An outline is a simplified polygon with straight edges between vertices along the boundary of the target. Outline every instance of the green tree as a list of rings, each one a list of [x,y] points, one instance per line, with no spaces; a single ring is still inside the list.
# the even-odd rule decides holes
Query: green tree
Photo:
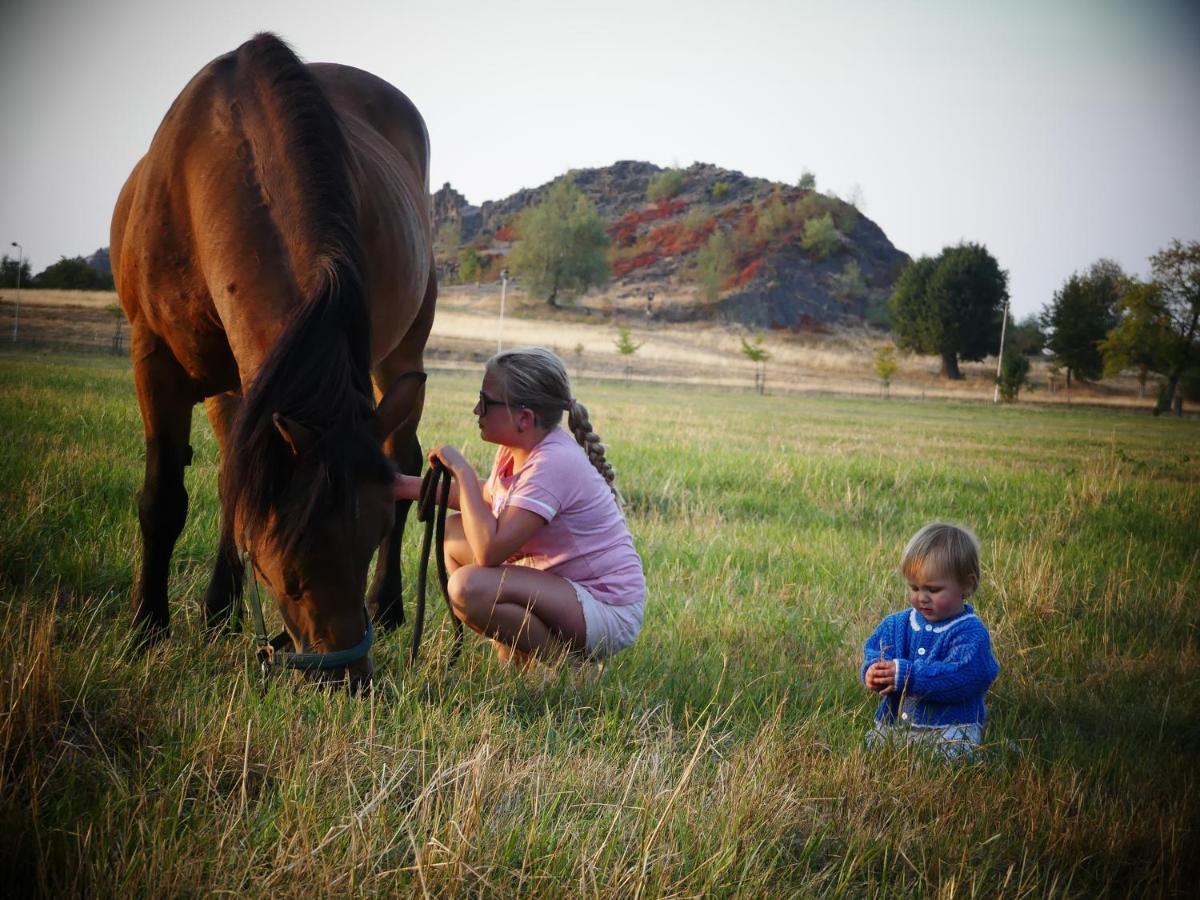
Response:
[[[897,370],[897,362],[895,356],[895,347],[891,342],[878,347],[874,357],[874,369],[881,382],[883,390],[885,396],[890,396],[890,384]]]
[[[1009,323],[1006,351],[1010,349],[1025,356],[1036,356],[1040,355],[1045,344],[1045,338],[1043,334],[1036,314],[1030,314],[1019,322],[1014,323],[1010,317]]]
[[[923,257],[909,263],[902,272],[890,301],[890,311],[898,348],[903,350],[939,355],[942,361],[941,374],[950,379],[961,379],[958,360],[980,360],[998,349],[1003,304],[1007,296],[1007,274],[983,245],[965,243],[944,249],[937,259]]]
[[[734,255],[729,237],[717,227],[697,253],[696,262],[696,271],[703,298],[708,302],[715,302],[719,298],[721,286],[733,271]]]
[[[841,272],[833,277],[834,291],[844,302],[851,302],[865,297],[869,289],[856,259],[847,261]]]
[[[1175,402],[1177,388],[1185,375],[1200,366],[1197,362],[1196,347],[1200,322],[1200,242],[1193,241],[1186,245],[1176,239],[1166,248],[1150,258],[1152,275],[1160,290],[1172,337],[1167,352],[1169,363],[1165,396],[1155,413],[1175,407],[1178,412],[1182,410]]]
[[[19,269],[19,281],[21,286],[33,287],[33,280],[28,259],[21,260],[4,255],[0,260],[0,287],[16,287],[18,282],[18,267]]]
[[[766,364],[772,354],[763,346],[763,337],[760,333],[752,344],[745,337],[741,338],[741,351],[749,360],[755,364],[755,389],[759,395],[765,394]]]
[[[461,224],[457,221],[445,221],[438,230],[435,243],[436,248],[441,255],[452,256],[456,254],[461,243],[462,235]]]
[[[1023,354],[1015,352],[1006,352],[1002,363],[1000,374],[997,379],[1000,395],[1007,402],[1014,402],[1018,397],[1020,389],[1030,385],[1028,377],[1031,365],[1028,357]]]
[[[831,213],[826,213],[808,220],[805,224],[804,232],[801,244],[804,249],[813,252],[821,259],[826,258],[837,250],[843,243],[843,238],[835,225]]]
[[[798,180],[797,186],[803,190],[814,191],[816,188],[816,178],[814,173],[805,169]]]
[[[682,191],[684,179],[682,171],[677,168],[672,168],[663,171],[651,178],[648,184],[646,195],[647,200],[653,202],[674,197]]]
[[[1129,280],[1115,262],[1101,259],[1084,272],[1073,274],[1041,313],[1040,321],[1046,334],[1046,345],[1065,367],[1068,390],[1073,377],[1083,380],[1095,380],[1103,374],[1104,364],[1099,345],[1116,323],[1117,300],[1128,290]]]
[[[106,276],[95,270],[82,256],[70,258],[61,257],[59,261],[48,267],[35,277],[35,287],[64,290],[114,290],[112,274]]]
[[[457,271],[459,282],[464,283],[478,281],[482,271],[482,261],[477,251],[471,247],[465,247],[458,253],[458,267]]]
[[[624,359],[624,376],[626,387],[630,383],[632,371],[632,357],[643,344],[634,342],[631,336],[631,332],[629,326],[621,325],[618,329],[618,336],[614,342],[615,347]]]
[[[1162,299],[1160,287],[1155,283],[1134,281],[1117,302],[1116,313],[1117,323],[1098,344],[1103,361],[1103,373],[1106,378],[1131,368],[1136,371],[1139,384],[1139,396],[1143,396],[1150,372],[1166,374],[1171,365],[1170,352],[1172,333],[1170,318]]]
[[[525,210],[517,217],[516,232],[520,239],[508,257],[509,266],[513,273],[522,278],[532,293],[544,295],[551,306],[557,305],[559,294],[570,299],[594,286],[603,284],[609,276],[608,251],[609,241],[604,222],[588,199],[570,181],[563,179],[553,185],[541,202]]]

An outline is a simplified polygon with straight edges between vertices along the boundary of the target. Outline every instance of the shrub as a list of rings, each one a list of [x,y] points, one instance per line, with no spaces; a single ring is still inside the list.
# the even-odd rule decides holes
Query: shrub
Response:
[[[850,302],[860,299],[866,295],[867,291],[866,281],[856,260],[851,259],[847,261],[841,273],[833,276],[834,292],[845,302]]]
[[[724,181],[718,181],[713,186],[711,190],[711,195],[714,200],[720,200],[724,198],[730,189],[729,183]]]
[[[715,302],[719,297],[721,286],[733,271],[734,255],[729,240],[721,229],[713,230],[708,240],[697,254],[697,272],[703,298],[708,302]]]
[[[802,173],[798,181],[797,185],[800,189],[810,191],[815,191],[816,187],[816,181],[815,174],[806,169]]]
[[[664,171],[653,177],[648,184],[646,196],[649,201],[653,202],[675,197],[683,188],[683,172],[675,167]]]
[[[1015,352],[1009,352],[1005,356],[1001,366],[1001,372],[997,380],[1001,397],[1007,402],[1012,402],[1017,399],[1020,389],[1031,385],[1028,376],[1030,368],[1030,361],[1026,355]]]
[[[482,266],[481,258],[475,249],[467,246],[460,251],[458,257],[458,278],[462,283],[477,281],[480,277]]]
[[[823,216],[808,220],[805,225],[803,238],[801,244],[804,249],[814,253],[821,259],[826,258],[837,250],[843,242],[843,237],[837,229],[830,214],[826,212]]]

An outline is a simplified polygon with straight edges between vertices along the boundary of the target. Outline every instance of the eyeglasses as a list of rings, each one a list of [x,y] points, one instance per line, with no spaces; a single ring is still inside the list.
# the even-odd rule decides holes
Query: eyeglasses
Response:
[[[481,415],[486,415],[490,407],[495,406],[501,406],[513,409],[523,409],[528,408],[522,404],[513,404],[488,397],[483,391],[480,391],[478,397],[476,408],[481,409]]]

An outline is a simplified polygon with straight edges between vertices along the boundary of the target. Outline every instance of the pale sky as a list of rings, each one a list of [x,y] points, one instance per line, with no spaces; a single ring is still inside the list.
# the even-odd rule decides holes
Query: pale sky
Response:
[[[858,186],[865,209],[898,248],[916,257],[962,240],[985,243],[1008,273],[1016,316],[1037,311],[1071,273],[1107,256],[1134,273],[1147,274],[1146,258],[1174,238],[1200,241],[1200,2],[1097,0],[926,0],[736,0],[729,2],[514,0],[505,3],[330,0],[190,0],[8,0],[0,12],[0,247],[15,256],[14,239],[23,245],[36,273],[62,256],[86,255],[107,244],[112,204],[172,100],[198,68],[262,30],[275,30],[307,61],[336,61],[372,71],[407,93],[425,116],[432,142],[431,187],[449,181],[475,205],[544,183],[567,170],[638,158],[664,166],[705,161],[755,176],[793,183],[806,168],[816,173],[819,188],[846,197]]]

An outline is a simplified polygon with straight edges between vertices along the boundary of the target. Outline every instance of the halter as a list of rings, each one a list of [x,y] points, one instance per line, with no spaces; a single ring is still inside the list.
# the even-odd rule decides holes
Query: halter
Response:
[[[369,654],[374,640],[374,627],[369,615],[364,606],[365,634],[355,646],[346,649],[328,652],[301,652],[285,649],[294,643],[286,630],[268,639],[258,589],[257,576],[252,573],[253,584],[249,603],[254,624],[257,653],[264,689],[273,667],[307,670],[322,670],[343,668],[361,660]],[[257,567],[252,565],[253,572],[257,572]]]

